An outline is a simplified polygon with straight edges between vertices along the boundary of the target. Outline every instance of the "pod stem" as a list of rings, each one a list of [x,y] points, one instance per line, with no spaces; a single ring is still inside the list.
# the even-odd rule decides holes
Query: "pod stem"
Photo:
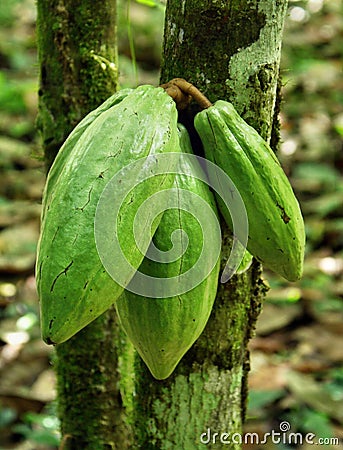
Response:
[[[174,78],[168,82],[159,86],[165,89],[167,93],[171,96],[177,105],[177,108],[180,110],[186,109],[189,105],[193,98],[203,110],[213,105],[195,86],[184,79],[180,78]]]

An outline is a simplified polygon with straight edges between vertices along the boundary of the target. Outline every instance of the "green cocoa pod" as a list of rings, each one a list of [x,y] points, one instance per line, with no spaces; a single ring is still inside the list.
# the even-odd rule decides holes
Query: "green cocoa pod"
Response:
[[[50,171],[43,196],[43,209],[36,267],[37,285],[40,302],[42,337],[48,343],[60,343],[68,339],[100,315],[114,303],[141,263],[158,224],[158,220],[147,230],[145,223],[138,224],[133,235],[133,220],[139,207],[146,198],[173,185],[174,174],[160,175],[144,180],[155,173],[157,155],[180,151],[177,126],[177,112],[174,101],[160,88],[142,86],[121,96],[121,101],[116,97],[91,114],[69,136]],[[110,251],[117,240],[120,244],[121,252],[130,264],[129,268],[114,264],[114,268],[124,281],[120,284],[109,275],[103,264],[104,245],[109,247],[107,259],[112,256],[116,262],[117,253]],[[112,213],[115,201],[123,201],[117,216]],[[103,242],[95,240],[97,227],[103,232]],[[131,162],[139,163],[133,175],[128,168]],[[126,188],[138,184],[127,196]],[[100,206],[101,212],[97,223],[95,219]],[[171,157],[170,164],[175,165]]]
[[[304,223],[299,205],[288,180],[278,160],[271,149],[258,133],[242,119],[230,103],[220,100],[213,105],[197,114],[195,118],[195,127],[203,143],[206,158],[216,164],[225,171],[232,180],[244,201],[247,212],[249,222],[248,251],[269,268],[290,281],[295,281],[302,277],[305,241]],[[219,207],[229,226],[231,225],[230,214],[219,198],[218,200]]]
[[[174,248],[182,248],[181,257],[171,262],[163,262],[163,258],[156,262],[146,257],[138,270],[150,276],[159,278],[152,281],[152,293],[159,280],[169,279],[177,287],[180,277],[196,265],[205,240],[207,239],[206,255],[200,268],[203,273],[203,280],[190,290],[178,295],[168,296],[167,290],[156,289],[160,298],[147,297],[125,290],[115,304],[123,328],[152,374],[157,379],[165,379],[171,374],[182,357],[201,334],[208,320],[216,294],[218,281],[220,248],[221,244],[220,235],[216,238],[214,234],[218,221],[215,201],[207,185],[196,177],[202,170],[193,154],[193,159],[182,158],[174,183],[177,194],[177,206],[165,211],[153,239],[153,244],[167,257]],[[191,152],[191,145],[186,129],[180,125],[180,143],[182,152]],[[206,236],[196,218],[200,208],[204,211],[204,220],[209,221]],[[210,212],[196,202],[198,196],[205,202]],[[176,229],[182,230],[180,234],[175,234]],[[188,237],[188,248],[186,239],[184,232]]]

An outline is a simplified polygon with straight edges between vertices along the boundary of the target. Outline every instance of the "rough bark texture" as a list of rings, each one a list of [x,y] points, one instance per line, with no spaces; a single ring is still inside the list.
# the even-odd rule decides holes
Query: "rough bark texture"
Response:
[[[141,360],[136,361],[135,429],[137,448],[149,450],[220,448],[237,449],[241,448],[239,441],[228,443],[229,436],[224,436],[225,443],[220,442],[220,433],[241,433],[246,408],[247,394],[247,378],[249,367],[248,341],[253,336],[255,324],[260,311],[265,287],[261,279],[261,268],[256,262],[249,271],[240,276],[234,276],[229,283],[219,286],[216,302],[210,319],[201,337],[183,359],[172,376],[165,381],[158,382],[152,378]],[[287,5],[287,0],[168,0],[165,23],[164,59],[161,75],[161,83],[176,77],[182,77],[193,83],[213,102],[220,98],[231,101],[243,117],[261,133],[264,138],[269,139],[271,134],[276,96],[283,24]],[[229,234],[223,223],[223,264],[231,246]],[[192,107],[187,117],[181,118],[189,125],[197,107]],[[194,141],[196,149],[201,153],[198,143]]]
[[[91,110],[100,104],[116,90],[117,84],[115,25],[116,21],[116,1],[108,0],[96,2],[88,0],[38,0],[37,34],[40,72],[39,106],[38,127],[42,136],[47,168],[51,165],[61,145],[76,123]],[[123,341],[114,310],[111,309],[70,340],[56,347],[57,353],[56,364],[57,368],[59,413],[63,440],[61,445],[62,449],[85,450],[124,449],[129,447],[130,434],[126,425],[119,385],[120,379],[118,369],[119,343]]]
[[[37,0],[37,10],[38,50],[40,66],[39,110],[38,125],[43,137],[46,163],[50,166],[66,136],[82,117],[97,106],[112,93],[117,89],[117,71],[115,38],[116,28],[116,5],[115,1],[108,0],[97,2],[90,0]]]
[[[117,322],[117,317],[113,307],[93,322],[68,341],[56,347],[57,355],[56,365],[58,380],[58,410],[61,423],[63,450],[124,450],[130,448],[130,429],[128,425],[120,388],[121,382],[119,370],[119,363],[125,341]]]

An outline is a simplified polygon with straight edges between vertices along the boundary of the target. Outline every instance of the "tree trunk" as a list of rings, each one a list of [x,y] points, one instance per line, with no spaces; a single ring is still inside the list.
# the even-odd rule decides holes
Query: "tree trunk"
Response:
[[[249,270],[240,276],[235,275],[228,283],[219,286],[216,302],[209,321],[202,335],[183,359],[172,376],[163,382],[154,380],[140,359],[136,361],[135,431],[137,447],[147,450],[185,449],[215,448],[241,449],[239,437],[233,442],[229,440],[234,433],[241,434],[247,402],[247,378],[249,367],[248,343],[254,332],[255,323],[260,312],[265,287],[261,279],[261,267],[256,261]],[[175,77],[182,77],[193,83],[213,102],[220,98],[231,101],[241,115],[267,139],[271,136],[276,102],[283,23],[287,6],[287,0],[232,0],[216,2],[212,0],[168,0],[165,23],[164,49],[161,82],[165,82]],[[223,223],[223,267],[230,250],[230,236]],[[221,432],[231,434],[222,436],[224,441],[221,445]],[[189,124],[189,117],[182,117],[185,121]]]
[[[47,169],[51,165],[60,147],[73,127],[89,112],[114,93],[117,87],[116,27],[116,3],[112,0],[95,1],[87,0],[38,0],[37,34],[40,71],[39,110],[37,124],[42,136]],[[124,342],[113,307],[67,342],[56,346],[59,415],[61,422],[63,449],[83,450],[124,449],[129,448],[130,434],[127,427],[119,387],[120,379],[118,369],[119,344]]]
[[[38,127],[42,134],[44,146],[46,163],[50,166],[66,137],[73,128],[89,111],[94,109],[110,95],[114,93],[117,87],[116,22],[116,1],[107,0],[99,2],[88,0],[37,0],[37,31],[40,72],[39,106]]]

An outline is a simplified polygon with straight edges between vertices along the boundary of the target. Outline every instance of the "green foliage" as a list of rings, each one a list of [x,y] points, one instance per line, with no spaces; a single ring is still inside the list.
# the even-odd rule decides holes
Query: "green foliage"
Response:
[[[9,425],[16,419],[17,415],[15,410],[11,408],[4,407],[0,407],[0,430],[8,426]]]
[[[27,110],[24,98],[25,88],[25,84],[16,82],[8,79],[5,74],[5,73],[0,71],[0,111],[6,111],[12,114],[24,114]]]
[[[19,4],[21,3],[21,0],[2,0],[0,3],[0,26],[9,27],[13,25],[15,20],[14,8]]]
[[[156,7],[164,9],[165,5],[165,2],[162,0],[136,0],[136,2],[144,5],[150,7]]]
[[[337,368],[331,369],[327,375],[327,380],[324,384],[324,388],[334,400],[341,401],[343,401],[343,367],[339,367]]]
[[[291,410],[291,412],[284,417],[288,420],[292,427],[292,432],[300,432],[304,434],[309,433],[313,433],[316,435],[316,439],[321,438],[329,438],[334,436],[333,429],[331,425],[327,415],[323,413],[309,408],[303,405],[300,405]]]
[[[321,163],[309,162],[304,162],[298,164],[294,169],[293,176],[295,180],[300,178],[303,182],[307,182],[309,186],[314,183],[322,189],[325,189],[326,192],[336,190],[341,178],[341,174],[332,166],[325,164]]]
[[[284,396],[285,393],[283,389],[267,390],[257,390],[251,389],[249,393],[249,413],[252,414],[257,411],[270,405],[277,400]]]
[[[59,424],[59,420],[55,415],[47,414],[38,414],[30,412],[24,415],[23,422],[13,427],[13,431],[21,435],[32,443],[40,445],[45,445],[51,447],[57,447],[60,441]]]
[[[132,68],[135,81],[135,84],[138,85],[138,74],[136,57],[135,46],[132,31],[130,16],[130,10],[131,0],[127,0],[127,31],[130,50],[130,54],[132,63]]]
[[[152,7],[132,1],[124,0],[118,1],[118,28],[119,50],[120,85],[124,87],[134,87],[138,84],[144,84],[148,81],[152,84],[157,84],[160,65],[162,46],[164,15],[164,7],[157,6]]]

